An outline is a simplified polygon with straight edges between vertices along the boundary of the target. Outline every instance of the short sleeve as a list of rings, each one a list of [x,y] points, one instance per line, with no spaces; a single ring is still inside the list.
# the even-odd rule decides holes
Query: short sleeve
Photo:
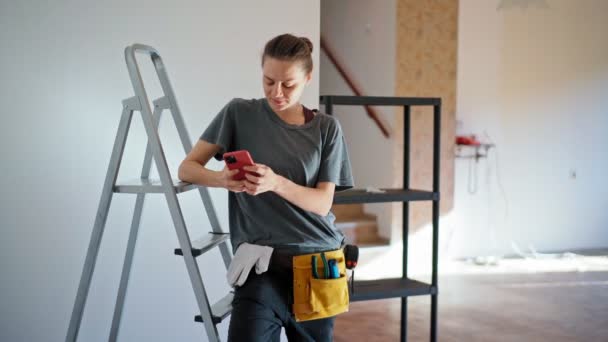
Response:
[[[339,122],[332,116],[323,144],[320,166],[318,177],[318,182],[331,182],[337,185],[335,191],[346,190],[352,188],[354,184],[349,156],[346,141]]]
[[[215,156],[215,160],[222,160],[222,156],[224,153],[233,149],[234,133],[234,111],[235,99],[233,99],[221,109],[200,137],[201,140],[204,140],[212,144],[220,145],[221,149]]]

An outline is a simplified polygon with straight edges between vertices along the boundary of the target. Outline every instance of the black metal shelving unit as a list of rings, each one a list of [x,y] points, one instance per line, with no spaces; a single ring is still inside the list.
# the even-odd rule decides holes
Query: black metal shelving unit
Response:
[[[425,295],[431,295],[430,330],[430,341],[437,341],[437,305],[438,285],[437,281],[438,263],[438,237],[440,189],[440,144],[441,98],[385,97],[353,96],[341,96],[328,95],[320,97],[320,102],[325,105],[325,113],[333,115],[333,106],[404,106],[404,146],[403,189],[387,189],[382,193],[370,193],[360,189],[353,189],[337,193],[334,198],[334,204],[397,202],[403,202],[403,266],[401,278],[396,278],[360,281],[354,281],[354,290],[351,294],[351,301],[360,301],[393,298],[401,298],[401,341],[407,341],[407,300],[408,296]],[[410,140],[411,106],[432,106],[434,119],[433,128],[433,187],[432,191],[409,189],[410,171]],[[409,215],[409,201],[432,201],[432,222],[433,226],[432,241],[432,279],[430,284],[408,278],[407,256],[408,251]]]

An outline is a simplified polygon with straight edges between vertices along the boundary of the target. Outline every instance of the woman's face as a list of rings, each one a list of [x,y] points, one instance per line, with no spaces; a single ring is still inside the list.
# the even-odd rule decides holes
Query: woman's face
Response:
[[[269,57],[266,57],[263,65],[263,85],[265,95],[272,109],[276,112],[281,112],[291,108],[299,103],[300,98],[305,86],[311,79],[311,73],[306,73],[299,62],[284,61]]]

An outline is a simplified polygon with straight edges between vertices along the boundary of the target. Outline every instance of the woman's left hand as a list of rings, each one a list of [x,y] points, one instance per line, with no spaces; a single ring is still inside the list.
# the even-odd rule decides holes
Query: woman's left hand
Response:
[[[281,178],[279,175],[275,174],[271,168],[263,164],[256,164],[255,165],[242,167],[245,171],[249,171],[245,175],[245,192],[251,195],[257,195],[269,191],[275,191],[279,185]]]

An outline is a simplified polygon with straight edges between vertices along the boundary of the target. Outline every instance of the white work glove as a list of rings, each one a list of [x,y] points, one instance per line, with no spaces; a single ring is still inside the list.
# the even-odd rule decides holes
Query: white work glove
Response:
[[[250,272],[255,264],[256,274],[261,274],[267,271],[268,269],[273,248],[266,246],[257,245],[246,243],[242,243],[237,249],[233,259],[228,269],[227,278],[229,284],[234,287],[243,285],[247,279]]]

